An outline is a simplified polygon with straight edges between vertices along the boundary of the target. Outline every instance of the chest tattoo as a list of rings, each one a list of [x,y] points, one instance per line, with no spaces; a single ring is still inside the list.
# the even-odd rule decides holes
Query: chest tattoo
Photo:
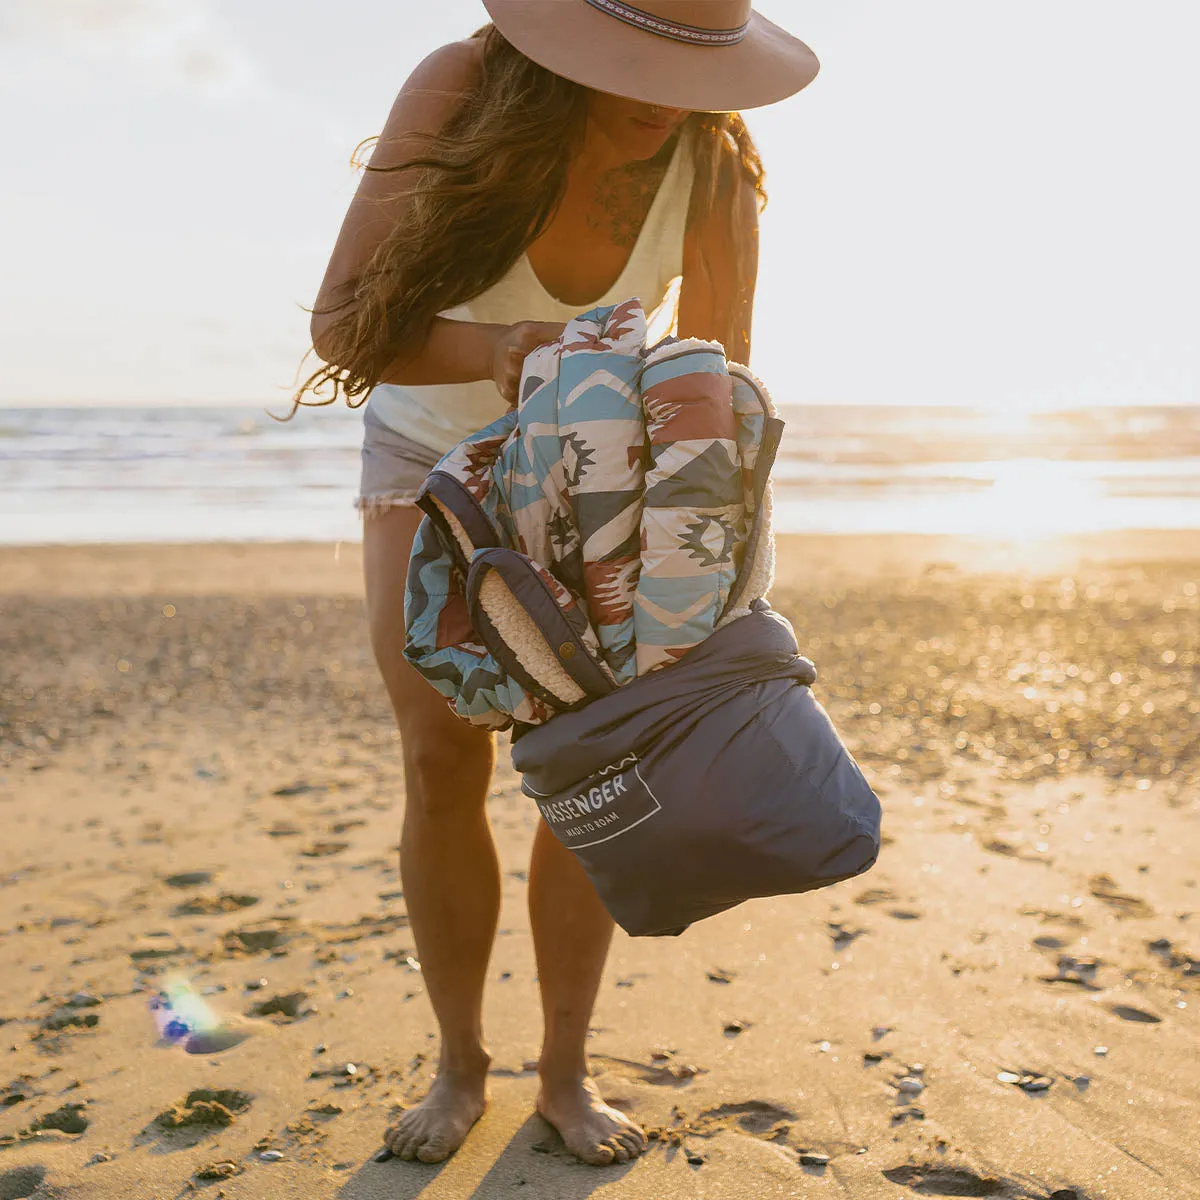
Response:
[[[671,157],[660,154],[650,161],[630,163],[605,173],[596,185],[587,214],[587,224],[590,229],[608,238],[613,244],[624,249],[633,249],[669,164]]]

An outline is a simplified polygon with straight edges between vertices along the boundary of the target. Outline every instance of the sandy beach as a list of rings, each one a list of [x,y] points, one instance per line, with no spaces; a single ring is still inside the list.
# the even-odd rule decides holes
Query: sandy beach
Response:
[[[807,897],[755,901],[664,942],[617,937],[596,1011],[590,1049],[601,1089],[652,1133],[651,1151],[638,1163],[599,1169],[578,1165],[532,1108],[541,1022],[525,904],[525,868],[536,815],[503,754],[489,806],[505,873],[504,906],[487,999],[492,1106],[461,1152],[444,1166],[370,1161],[390,1114],[427,1087],[436,1035],[407,923],[396,853],[404,797],[398,738],[367,646],[356,544],[0,548],[0,1198],[167,1199],[191,1193],[234,1200],[518,1200],[958,1196],[1042,1200],[1179,1200],[1200,1196],[1200,547],[1196,535],[1146,533],[1017,544],[936,538],[783,537],[774,599],[821,673],[815,689],[884,801],[886,846],[866,877]],[[243,1040],[204,1054],[161,1043],[147,1003],[160,987],[183,979]]]

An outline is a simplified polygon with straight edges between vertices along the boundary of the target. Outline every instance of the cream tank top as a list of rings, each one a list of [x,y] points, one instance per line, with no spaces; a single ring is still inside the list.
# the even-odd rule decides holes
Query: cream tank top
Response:
[[[695,170],[690,140],[682,135],[628,261],[616,282],[603,296],[587,304],[565,304],[546,292],[524,253],[498,283],[469,302],[441,313],[444,318],[483,323],[511,324],[524,320],[564,322],[593,308],[638,298],[650,318],[650,343],[675,328],[679,280],[682,276],[684,236]],[[391,430],[441,455],[503,414],[507,408],[492,380],[462,384],[418,386],[377,385],[368,398],[369,411]]]

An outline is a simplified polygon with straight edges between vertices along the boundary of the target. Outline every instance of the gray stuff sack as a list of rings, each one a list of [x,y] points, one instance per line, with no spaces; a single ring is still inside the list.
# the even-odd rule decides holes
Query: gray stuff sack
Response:
[[[615,922],[633,936],[677,935],[695,922],[755,897],[808,892],[866,872],[875,862],[880,848],[880,802],[809,687],[816,679],[814,664],[800,655],[790,624],[760,600],[752,613],[717,631],[675,664],[514,735],[513,762],[553,834],[578,857]]]

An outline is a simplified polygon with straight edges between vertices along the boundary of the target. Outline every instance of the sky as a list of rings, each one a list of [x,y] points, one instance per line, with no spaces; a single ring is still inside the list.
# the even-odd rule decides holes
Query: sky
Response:
[[[746,115],[767,165],[771,202],[765,215],[752,366],[782,403],[978,404],[1001,409],[1200,402],[1200,178],[1194,126],[1200,107],[1200,7],[1191,0],[759,0],[758,9],[808,41],[824,63],[818,81],[796,98]],[[349,156],[358,140],[377,131],[408,72],[430,49],[471,32],[487,18],[477,0],[0,0],[0,358],[0,402],[276,403],[287,395],[307,346],[307,314],[356,180]]]

